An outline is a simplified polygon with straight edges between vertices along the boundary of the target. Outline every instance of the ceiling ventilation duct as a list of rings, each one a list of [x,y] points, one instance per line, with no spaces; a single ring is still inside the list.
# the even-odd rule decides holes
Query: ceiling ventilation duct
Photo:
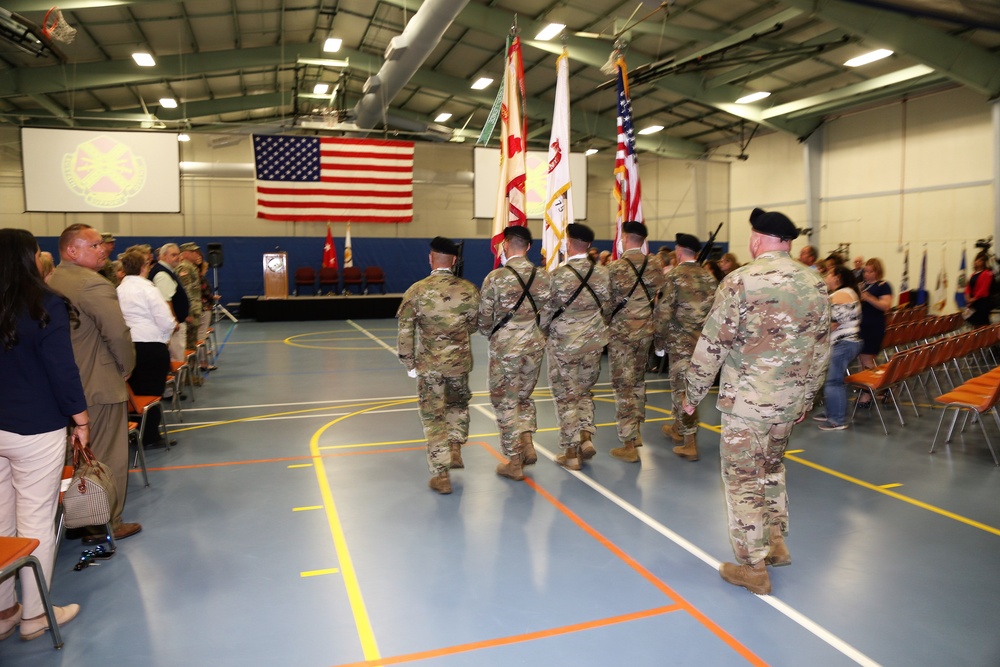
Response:
[[[354,111],[356,124],[362,128],[371,129],[382,120],[389,103],[423,64],[429,54],[438,44],[444,33],[461,11],[467,5],[469,0],[428,0],[418,10],[400,35],[392,39],[386,50],[385,61],[377,74],[373,75],[365,85],[365,93],[356,106]]]

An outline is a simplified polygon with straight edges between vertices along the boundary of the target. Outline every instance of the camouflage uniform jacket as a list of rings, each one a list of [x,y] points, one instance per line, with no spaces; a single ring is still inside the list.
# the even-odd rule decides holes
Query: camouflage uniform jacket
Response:
[[[493,335],[493,330],[517,304],[523,292],[521,285],[512,273],[511,269],[517,272],[523,282],[527,285],[533,265],[523,256],[516,256],[507,261],[506,266],[497,269],[488,274],[482,286],[478,320],[478,331],[490,340],[491,350],[515,353],[523,349],[537,349],[543,347],[546,339],[536,322],[536,314],[528,298],[524,299],[518,309],[507,323]],[[547,304],[551,296],[551,277],[542,267],[538,267],[529,292],[540,314]]]
[[[603,349],[608,341],[608,330],[604,320],[604,311],[608,305],[610,297],[609,275],[606,267],[594,264],[584,255],[569,260],[552,272],[552,296],[542,314],[542,328],[548,332],[550,345],[565,353],[572,354],[585,353]],[[592,267],[593,271],[587,282],[593,294],[585,286],[571,303],[559,316],[555,315],[577,291],[581,284],[581,277],[586,277]]]
[[[436,269],[429,276],[414,284],[404,294],[398,312],[398,357],[407,370],[416,369],[419,374],[435,372],[448,377],[463,375],[474,367],[469,335],[476,330],[479,296],[475,286],[468,281],[454,276],[449,269]]]
[[[190,262],[186,260],[182,260],[178,263],[175,273],[188,298],[190,306],[190,315],[197,317],[201,314],[202,310],[201,293],[201,278],[198,269]]]
[[[652,312],[653,308],[650,297],[654,297],[663,284],[664,278],[662,261],[659,256],[650,256],[642,275],[642,284],[632,289],[636,282],[636,273],[641,267],[646,257],[638,247],[628,250],[618,259],[609,265],[611,297],[607,312],[612,313],[626,296],[628,300],[616,314],[612,315],[609,323],[611,334],[619,336],[653,336]]]
[[[772,251],[761,254],[752,262],[730,273],[719,286],[714,303],[694,352],[686,378],[688,402],[697,405],[706,395],[718,370],[722,368],[717,406],[720,412],[767,423],[794,422],[811,403],[823,380],[830,352],[829,338],[830,312],[824,280],[816,272],[792,259],[786,251]]]
[[[694,350],[705,321],[712,306],[718,283],[712,274],[696,262],[688,261],[680,264],[668,273],[654,314],[655,330],[655,349],[664,350],[669,353],[690,355]]]

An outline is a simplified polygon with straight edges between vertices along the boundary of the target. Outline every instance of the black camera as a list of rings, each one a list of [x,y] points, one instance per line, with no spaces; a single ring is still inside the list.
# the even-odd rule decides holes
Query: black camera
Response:
[[[992,243],[992,236],[982,239],[976,240],[975,247],[986,251],[990,250]]]

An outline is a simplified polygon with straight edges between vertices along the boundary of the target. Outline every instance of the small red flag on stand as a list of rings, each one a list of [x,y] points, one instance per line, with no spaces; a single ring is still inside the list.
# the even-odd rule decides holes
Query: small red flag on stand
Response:
[[[327,230],[327,235],[323,251],[322,268],[332,268],[337,269],[338,267],[336,251],[330,226],[328,223]]]

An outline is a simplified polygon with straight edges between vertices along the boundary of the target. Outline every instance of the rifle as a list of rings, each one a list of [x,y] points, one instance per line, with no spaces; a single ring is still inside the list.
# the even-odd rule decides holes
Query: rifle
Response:
[[[697,263],[701,265],[707,260],[713,246],[714,241],[721,229],[724,223],[720,222],[716,230],[710,236],[696,259]]]

